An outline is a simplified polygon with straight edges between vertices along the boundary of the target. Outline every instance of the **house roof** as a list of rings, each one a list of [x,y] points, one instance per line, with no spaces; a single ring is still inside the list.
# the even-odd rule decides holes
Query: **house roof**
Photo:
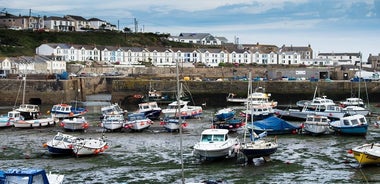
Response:
[[[202,39],[208,36],[212,36],[208,33],[180,33],[178,37],[178,38],[185,39]]]
[[[318,56],[355,56],[360,57],[361,54],[359,53],[318,53]]]
[[[67,15],[64,17],[68,17],[78,21],[86,21],[88,20],[80,16],[72,15]]]

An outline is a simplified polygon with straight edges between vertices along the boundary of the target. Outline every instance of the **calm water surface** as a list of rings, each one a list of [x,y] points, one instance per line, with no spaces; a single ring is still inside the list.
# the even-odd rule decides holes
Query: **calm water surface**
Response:
[[[65,175],[64,183],[181,183],[180,135],[176,133],[167,133],[159,125],[159,121],[155,121],[155,125],[142,133],[124,132],[104,133],[111,147],[105,153],[95,156],[77,158],[70,156],[51,156],[42,145],[49,140],[59,131],[64,131],[58,126],[45,128],[27,129],[6,128],[0,130],[1,147],[0,152],[0,169],[5,169],[9,167],[37,167]],[[372,118],[368,135],[358,137],[330,135],[323,136],[295,135],[284,135],[278,136],[279,150],[271,156],[271,161],[266,163],[261,159],[255,159],[253,165],[247,165],[235,158],[214,162],[202,162],[191,156],[192,147],[199,139],[201,131],[210,127],[210,119],[217,109],[205,107],[203,118],[188,120],[189,125],[184,132],[183,139],[185,178],[186,182],[198,182],[206,179],[223,180],[227,183],[332,183],[355,183],[380,182],[380,167],[373,166],[360,168],[354,158],[346,152],[355,146],[370,142],[380,142],[380,129],[374,128]],[[86,116],[92,125],[86,133],[78,132],[66,132],[74,135],[84,137],[101,137],[102,129],[97,126],[99,122],[99,108],[91,108]],[[0,110],[2,114],[11,109],[3,106]],[[42,110],[46,112],[51,106],[42,106]],[[372,108],[374,112],[380,113],[380,109]],[[242,137],[237,133],[232,133],[231,136]],[[128,111],[134,111],[133,107]]]

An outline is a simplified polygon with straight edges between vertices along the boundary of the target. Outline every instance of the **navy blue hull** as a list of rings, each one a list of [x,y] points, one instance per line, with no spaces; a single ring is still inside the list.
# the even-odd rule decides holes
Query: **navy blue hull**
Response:
[[[56,148],[48,146],[48,151],[53,154],[72,154],[73,152],[73,150],[69,148],[65,149],[60,148]]]
[[[258,158],[266,156],[269,156],[277,151],[277,148],[272,148],[268,149],[241,149],[241,152],[246,156],[249,161],[250,161],[254,158]]]

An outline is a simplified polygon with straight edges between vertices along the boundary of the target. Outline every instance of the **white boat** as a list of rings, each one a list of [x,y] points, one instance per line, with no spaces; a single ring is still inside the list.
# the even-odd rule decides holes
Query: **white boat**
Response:
[[[330,120],[329,118],[325,116],[313,115],[308,115],[303,125],[306,132],[313,134],[324,134],[329,133],[331,132],[330,125]]]
[[[48,151],[52,154],[73,154],[73,145],[77,139],[77,137],[59,132],[53,137],[53,139],[44,144],[44,147],[47,147]]]
[[[202,115],[203,110],[201,106],[192,106],[188,105],[189,101],[186,101],[181,100],[177,101],[171,102],[173,103],[168,104],[167,108],[162,110],[164,117],[173,118],[173,117],[190,118],[194,118],[198,117]],[[178,105],[178,102],[179,102],[180,110],[179,114],[177,109]]]
[[[85,118],[86,117],[73,117],[75,118],[70,118],[64,119],[60,122],[60,126],[64,128],[66,130],[76,131],[79,130],[84,131],[88,129],[90,125],[89,124]]]
[[[77,117],[82,116],[87,113],[87,109],[86,108],[78,107],[68,104],[56,104],[51,108],[50,113],[53,119],[54,118],[59,119]]]
[[[180,126],[180,122],[178,118],[165,118],[160,122],[160,126],[161,124],[165,129],[166,130],[169,132],[173,132],[178,131],[178,133],[181,127],[182,129],[186,127],[187,127],[187,122],[185,121],[181,121],[181,125]]]
[[[339,120],[331,121],[330,123],[330,127],[337,133],[341,134],[360,135],[364,135],[367,133],[368,129],[368,124],[366,119],[364,115],[356,114],[357,115],[352,115],[341,118]]]
[[[221,158],[232,157],[236,156],[236,149],[239,143],[238,139],[236,138],[229,137],[228,132],[230,132],[226,129],[206,129],[201,133],[201,137],[200,141],[195,144],[194,147],[193,154],[194,156],[198,156],[203,159],[208,160],[212,160]]]
[[[152,102],[150,102],[140,103],[138,105],[139,109],[138,110],[139,113],[144,113],[146,117],[152,120],[154,120],[159,119],[162,110],[158,105],[156,101]]]
[[[363,107],[357,106],[346,106],[341,109],[344,111],[348,114],[354,115],[355,114],[360,114],[366,116],[370,114],[370,110],[367,109]]]
[[[46,127],[52,125],[56,124],[55,123],[54,119],[49,117],[47,117],[45,118],[34,119],[28,120],[19,120],[14,122],[14,127],[19,128],[29,128],[42,127]]]
[[[267,105],[263,104],[259,105],[255,104],[256,105],[249,105],[248,109],[246,110],[241,111],[241,115],[245,117],[246,115],[250,121],[251,117],[254,120],[261,120],[269,117],[274,115],[275,112],[272,106]]]
[[[127,110],[123,110],[118,104],[119,103],[116,103],[112,104],[108,106],[101,107],[101,112],[102,116],[104,116],[108,114],[123,114],[123,116],[126,112],[127,114]]]
[[[354,157],[358,162],[361,165],[365,165],[380,164],[380,144],[378,143],[372,143],[370,144],[366,144],[353,148],[352,151]]]
[[[81,138],[77,139],[75,143],[73,145],[73,151],[76,156],[95,155],[102,153],[108,149],[109,148],[108,143],[104,140],[104,136],[101,136],[103,137],[97,139],[89,138]]]
[[[350,98],[346,98],[343,102],[342,100],[340,103],[343,107],[352,106],[364,107],[365,109],[365,104],[363,100],[361,98],[353,97],[348,97]]]
[[[112,130],[110,131],[122,129],[125,122],[125,119],[123,114],[106,114],[103,118],[101,123],[101,127],[102,127],[107,130]]]
[[[6,114],[0,116],[0,127],[9,127],[13,126],[15,121],[22,120],[23,120],[23,117],[21,115],[19,111],[13,111],[15,110],[11,111],[10,111]]]
[[[128,115],[127,120],[124,124],[123,127],[126,129],[130,129],[134,131],[141,131],[150,127],[153,123],[153,121],[146,117],[145,117],[144,113],[133,113]]]
[[[15,183],[20,184],[61,184],[63,183],[64,175],[58,174],[52,174],[51,172],[47,173],[44,169],[30,168],[11,168],[4,170],[0,170],[0,183],[9,184]]]
[[[24,118],[26,120],[35,119],[39,118],[40,113],[40,109],[38,105],[30,104],[24,104],[24,103],[20,105],[20,106],[13,110],[18,111],[19,111]]]
[[[305,102],[303,107],[300,111],[300,109],[289,109],[283,110],[279,109],[275,109],[275,114],[285,119],[300,119],[304,120],[306,119],[308,115],[315,115],[326,116],[330,118],[331,119],[339,119],[347,115],[347,112],[342,109],[343,108],[339,106],[334,103],[333,100],[326,98],[326,96],[322,96],[324,97],[315,97],[310,101],[309,102]]]
[[[269,106],[276,107],[278,103],[277,101],[271,101],[269,100],[271,95],[272,94],[268,93],[265,92],[265,88],[261,87],[257,87],[254,91],[249,94],[249,98],[251,106],[252,105],[264,105]],[[231,102],[246,103],[248,98],[236,98],[234,93],[229,93],[229,95],[227,97],[227,102]]]

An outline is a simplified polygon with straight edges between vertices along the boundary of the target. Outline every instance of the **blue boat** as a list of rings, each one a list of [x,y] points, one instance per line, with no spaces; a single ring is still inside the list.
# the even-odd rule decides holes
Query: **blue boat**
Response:
[[[49,173],[48,175],[44,169],[22,168],[24,169],[14,168],[16,169],[9,169],[2,171],[0,169],[0,184],[10,183],[27,184],[33,184],[37,183],[42,184],[59,184],[63,183],[63,181],[64,175],[53,174]]]
[[[251,132],[252,129],[256,134],[259,134],[265,131],[270,135],[287,134],[292,134],[297,133],[298,130],[301,129],[301,126],[297,126],[289,122],[275,116],[272,116],[265,119],[257,121],[252,122],[254,123],[247,124],[247,129]]]
[[[364,115],[358,114],[354,115],[352,115],[341,118],[338,120],[337,120],[330,122],[330,126],[335,132],[336,133],[340,134],[359,135],[364,135],[367,133],[368,129],[368,124],[366,119]]]
[[[215,116],[216,120],[222,121],[233,118],[235,114],[236,113],[234,109],[230,108],[222,108],[224,109],[220,109],[216,112]]]
[[[213,121],[213,128],[222,129],[227,129],[231,131],[238,131],[236,130],[244,126],[244,122],[243,119],[239,118],[232,118],[224,121]]]
[[[54,137],[54,138],[43,145],[45,147],[47,147],[48,151],[52,154],[73,154],[73,144],[75,143],[76,139],[78,138],[67,134],[64,134],[60,132],[58,132]]]
[[[87,113],[87,109],[82,107],[77,107],[75,104],[74,106],[69,104],[54,104],[50,111],[52,118],[68,118],[81,116]]]

